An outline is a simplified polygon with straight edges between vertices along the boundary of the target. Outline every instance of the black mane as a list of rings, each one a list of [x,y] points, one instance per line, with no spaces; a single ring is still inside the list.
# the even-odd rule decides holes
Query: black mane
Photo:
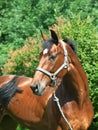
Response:
[[[68,45],[69,43],[69,45],[75,53],[77,53],[76,46],[74,42],[70,39],[67,38],[62,41],[66,42]]]
[[[22,91],[18,90],[17,85],[17,80],[18,76],[15,76],[13,79],[6,84],[1,87],[0,90],[0,103],[1,101],[2,105],[7,106],[12,97],[17,93],[15,92],[20,92]]]

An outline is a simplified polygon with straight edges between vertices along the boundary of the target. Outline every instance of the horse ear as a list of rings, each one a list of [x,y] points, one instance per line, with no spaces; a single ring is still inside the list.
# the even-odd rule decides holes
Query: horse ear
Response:
[[[55,42],[56,45],[58,45],[58,37],[56,33],[54,32],[56,31],[50,30],[51,34],[51,36]]]
[[[42,37],[44,41],[48,40],[48,37],[43,33],[42,32],[41,30],[40,30]]]

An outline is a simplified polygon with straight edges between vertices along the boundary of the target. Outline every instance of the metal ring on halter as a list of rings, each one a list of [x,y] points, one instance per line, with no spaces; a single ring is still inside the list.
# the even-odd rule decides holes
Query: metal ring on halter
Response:
[[[55,87],[57,79],[56,74],[55,76],[54,74],[50,76],[50,78],[52,81],[51,85],[53,86],[51,87]]]
[[[50,76],[50,77],[52,81],[56,80],[56,76],[54,74]]]

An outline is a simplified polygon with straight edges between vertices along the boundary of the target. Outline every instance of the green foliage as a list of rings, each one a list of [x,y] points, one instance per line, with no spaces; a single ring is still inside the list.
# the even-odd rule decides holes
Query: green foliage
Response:
[[[94,24],[97,25],[98,21],[98,14],[97,16],[98,12],[98,9],[97,11],[98,6],[98,2],[95,0],[75,0],[71,2],[69,10],[70,14],[73,12],[73,14],[78,14],[79,11],[81,14],[81,18],[84,19],[88,16],[90,16],[92,19]]]
[[[24,3],[24,0],[19,1],[15,0],[13,2],[11,1],[4,0],[3,2],[2,0],[1,9],[1,16],[0,20],[2,24],[1,25],[1,30],[0,34],[1,38],[1,42],[4,44],[10,43],[20,46],[24,43],[24,39],[27,37],[32,35],[33,34],[31,28],[33,28],[33,24],[30,23],[32,23],[31,19],[28,19],[30,11],[31,11],[31,8],[27,8],[30,7],[31,1],[32,0],[25,1]]]
[[[77,1],[69,0],[62,0],[62,2],[58,0],[54,1],[47,0],[36,0],[38,1],[32,0],[34,1],[28,0],[13,0],[13,2],[11,1],[5,0],[1,0],[0,3],[0,9],[1,15],[0,19],[1,25],[0,23],[1,28],[0,35],[0,39],[1,43],[6,44],[8,43],[18,45],[16,46],[20,46],[24,44],[24,40],[29,36],[32,36],[40,28],[47,28],[56,22],[56,18],[62,15],[65,17],[67,17],[72,18],[73,14],[77,15],[80,11],[82,19],[84,19],[89,15],[93,19],[93,23],[97,26],[98,18],[98,9],[97,11],[98,6],[98,2],[95,0],[75,0]]]
[[[21,125],[18,125],[17,130],[30,130],[26,128]]]
[[[2,74],[1,69],[1,68],[4,64],[6,59],[6,56],[8,52],[8,46],[4,45],[1,45],[0,43],[0,76]],[[1,54],[2,54],[2,55],[1,56]]]

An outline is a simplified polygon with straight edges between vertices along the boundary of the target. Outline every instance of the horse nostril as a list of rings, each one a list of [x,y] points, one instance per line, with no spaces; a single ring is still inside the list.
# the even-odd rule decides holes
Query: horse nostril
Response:
[[[32,87],[32,85],[30,86],[34,93],[38,93],[38,84],[34,84]]]

